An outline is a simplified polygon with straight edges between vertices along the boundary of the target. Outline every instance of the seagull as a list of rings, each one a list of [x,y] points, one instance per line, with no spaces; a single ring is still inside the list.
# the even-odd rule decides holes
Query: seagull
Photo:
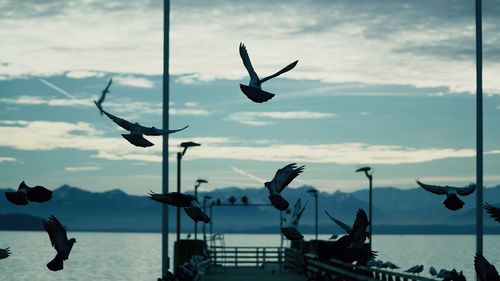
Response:
[[[500,222],[500,208],[495,207],[487,203],[484,206],[484,207],[487,212],[492,218],[498,222]]]
[[[7,200],[14,204],[19,205],[27,205],[29,200],[31,202],[36,202],[40,203],[48,201],[52,198],[52,191],[49,190],[42,186],[38,186],[32,187],[27,186],[23,180],[18,187],[18,191],[10,192],[5,192],[5,197],[6,195]]]
[[[455,211],[463,207],[464,203],[458,196],[458,195],[462,196],[466,196],[472,194],[476,189],[476,184],[472,183],[465,187],[461,188],[458,187],[446,186],[428,185],[416,180],[417,184],[426,190],[432,193],[440,195],[446,195],[446,199],[442,203],[449,209]]]
[[[96,106],[97,106],[101,113],[103,113],[119,126],[126,130],[130,132],[130,134],[122,134],[123,137],[132,144],[139,147],[149,147],[155,145],[148,140],[142,135],[151,136],[156,136],[165,135],[181,131],[190,126],[188,125],[180,129],[172,130],[168,130],[158,129],[154,127],[145,127],[136,122],[137,123],[132,123],[124,119],[118,117],[104,110],[101,105],[95,102]]]
[[[196,197],[192,195],[187,195],[177,192],[172,192],[164,194],[158,194],[151,191],[150,191],[149,195],[151,199],[159,202],[177,207],[184,208],[190,207],[192,205],[191,201],[196,200]]]
[[[297,227],[302,214],[304,212],[306,205],[307,207],[307,201],[303,208],[302,206],[301,208],[301,199],[299,198],[295,203],[293,212],[290,218],[287,226],[281,229],[282,232],[284,236],[288,239],[292,241],[300,240],[303,239],[303,235],[298,231]]]
[[[432,266],[429,268],[429,272],[431,276],[437,276],[438,274],[437,270]]]
[[[193,221],[197,223],[197,222],[201,221],[205,223],[210,223],[211,219],[210,217],[203,212],[197,199],[191,201],[191,205],[188,207],[184,208],[184,209],[186,213]]]
[[[354,223],[352,228],[346,224],[339,220],[333,217],[326,211],[325,212],[330,219],[343,229],[345,230],[348,235],[351,239],[354,246],[361,247],[364,243],[368,235],[366,229],[370,223],[368,220],[366,213],[362,209],[358,209]]]
[[[418,274],[422,272],[424,268],[424,266],[422,265],[416,265],[404,271],[405,272]]]
[[[112,79],[111,77],[108,83],[104,89],[102,90],[100,98],[99,97],[98,101],[94,101],[96,105],[97,105],[100,110],[101,115],[103,114],[102,107],[102,103],[104,102],[106,95],[106,94],[110,92],[109,89],[112,83]]]
[[[244,65],[248,72],[250,77],[250,81],[248,86],[240,84],[240,89],[248,98],[254,102],[258,103],[262,103],[267,101],[274,97],[274,94],[267,92],[262,90],[261,84],[267,81],[293,69],[297,65],[298,59],[274,74],[261,79],[259,78],[252,65],[247,51],[245,45],[242,43],[240,43],[239,48],[240,57],[241,57]]]
[[[499,281],[500,277],[495,267],[486,260],[482,254],[478,252],[475,257],[474,260],[474,264],[475,270],[478,276],[480,281]]]
[[[9,247],[5,249],[0,249],[0,259],[4,259],[10,256],[11,254]]]
[[[268,190],[270,195],[269,198],[273,206],[279,210],[284,211],[288,209],[289,203],[279,194],[304,170],[304,166],[297,167],[295,162],[287,165],[280,169],[278,169],[273,179],[269,182],[263,183]]]
[[[62,225],[59,221],[55,216],[51,215],[48,220],[43,220],[43,226],[49,236],[52,246],[56,249],[57,253],[53,260],[48,263],[47,266],[51,271],[58,271],[63,269],[63,261],[68,259],[70,253],[73,246],[76,241],[75,237],[68,240],[66,231]]]

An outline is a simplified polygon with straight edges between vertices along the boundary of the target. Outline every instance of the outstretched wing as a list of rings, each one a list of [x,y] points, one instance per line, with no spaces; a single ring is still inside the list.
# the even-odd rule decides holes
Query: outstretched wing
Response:
[[[305,210],[305,209],[307,205],[307,201],[302,208],[301,205],[301,200],[299,197],[296,202],[294,206],[294,208],[290,221],[290,226],[297,226],[302,215]]]
[[[104,100],[106,92],[107,93],[109,93],[109,89],[112,83],[112,78],[110,78],[110,79],[104,90],[102,91],[102,95],[98,102],[101,102],[101,104]],[[102,101],[101,99],[102,97]]]
[[[242,43],[240,43],[239,48],[239,53],[244,65],[248,72],[250,76],[251,80],[258,81],[259,81],[259,78],[252,65],[245,45]]]
[[[487,203],[484,206],[485,209],[490,216],[498,222],[500,222],[500,208],[495,207]]]
[[[333,217],[326,211],[325,212],[329,218],[339,226],[347,232],[345,233],[351,233],[352,229],[348,225],[337,219]]]
[[[109,113],[103,109],[102,108],[96,101],[95,103],[99,110],[103,113],[115,123],[124,129],[128,131],[130,131],[133,129],[134,125],[134,124],[124,119],[118,117],[110,113]]]
[[[364,210],[360,209],[358,209],[356,216],[355,222],[354,222],[351,234],[352,238],[354,244],[363,244],[366,238],[366,231],[369,224],[370,223],[366,214]]]
[[[263,83],[266,81],[276,77],[291,70],[292,69],[297,65],[298,61],[299,60],[296,60],[285,67],[279,71],[274,74],[271,75],[264,78],[259,81],[262,83]]]
[[[435,194],[442,195],[447,194],[447,188],[442,186],[432,185],[425,184],[421,182],[418,180],[416,180],[416,183],[421,187],[430,192]]]
[[[295,163],[291,163],[280,169],[278,169],[274,177],[271,182],[271,184],[275,184],[277,188],[277,191],[280,192],[288,186],[293,180],[295,178],[303,171],[304,167],[304,166],[297,167]]]
[[[169,134],[181,131],[189,127],[189,125],[187,125],[181,129],[169,130],[158,129],[154,127],[146,127],[140,126],[144,128],[144,135],[151,136],[157,136]]]
[[[461,188],[455,187],[454,189],[457,193],[458,194],[462,196],[466,196],[471,194],[476,190],[476,186],[478,186],[474,183],[470,183],[468,186]]]
[[[11,254],[10,249],[8,248],[4,249],[0,249],[0,259],[3,259],[9,257]]]
[[[500,278],[497,271],[495,267],[488,262],[481,253],[477,252],[475,256],[474,261],[474,266],[477,274],[480,280],[481,281],[485,281],[500,280]]]
[[[67,235],[66,231],[62,225],[59,221],[55,216],[51,215],[48,220],[44,220],[43,222],[43,226],[46,231],[48,234],[52,245],[56,250],[58,252],[63,251],[68,239],[67,240]]]

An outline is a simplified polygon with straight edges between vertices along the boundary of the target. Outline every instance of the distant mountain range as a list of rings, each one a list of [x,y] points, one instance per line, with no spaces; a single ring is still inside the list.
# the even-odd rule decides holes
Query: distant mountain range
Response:
[[[26,206],[16,206],[7,201],[4,195],[0,196],[0,230],[41,229],[40,221],[53,213],[71,230],[92,231],[125,231],[148,232],[160,231],[161,223],[161,205],[145,196],[129,195],[118,189],[104,192],[89,192],[79,188],[64,185],[54,191],[52,200],[44,204],[32,203]],[[466,203],[463,209],[453,212],[446,209],[442,204],[445,196],[436,196],[418,188],[404,190],[392,187],[374,188],[374,212],[373,217],[375,233],[470,233],[474,231],[475,215],[475,195],[463,198]],[[215,206],[213,210],[214,232],[234,232],[253,233],[258,232],[275,233],[279,232],[279,212],[268,206]],[[368,209],[368,190],[362,190],[348,193],[338,191],[333,193],[320,192],[318,197],[319,215],[319,230],[323,233],[341,233],[341,229],[335,226],[324,213],[324,210],[351,225],[358,208]],[[244,188],[228,187],[214,190],[208,193],[199,192],[200,204],[204,195],[208,195],[227,204],[229,196],[234,196],[239,199],[246,195],[251,203],[260,204],[268,204],[267,191],[263,188]],[[288,188],[282,193],[292,206],[297,198],[301,197],[303,201],[309,202],[300,224],[300,229],[305,233],[314,231],[314,199],[307,191],[313,187],[304,186],[297,188]],[[484,200],[498,206],[500,202],[500,185],[492,188],[485,188]],[[500,225],[485,215],[484,221],[487,232],[500,233]],[[182,210],[182,232],[193,232],[193,224]],[[175,231],[175,208],[169,208],[169,223],[171,231]],[[1,194],[12,189],[0,189]],[[201,223],[198,229],[202,230]]]

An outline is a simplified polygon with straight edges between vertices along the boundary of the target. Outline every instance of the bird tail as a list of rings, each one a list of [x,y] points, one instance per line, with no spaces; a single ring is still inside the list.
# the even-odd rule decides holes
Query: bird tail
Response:
[[[98,102],[94,100],[95,105],[97,106],[100,111],[101,117],[103,115],[103,111],[102,107]]]
[[[26,194],[22,192],[5,192],[5,197],[6,195],[7,200],[14,204],[19,205],[24,205],[28,204],[27,197],[26,199]]]
[[[51,270],[52,271],[58,271],[63,269],[63,259],[58,255],[56,255],[54,259],[47,264],[47,268]]]

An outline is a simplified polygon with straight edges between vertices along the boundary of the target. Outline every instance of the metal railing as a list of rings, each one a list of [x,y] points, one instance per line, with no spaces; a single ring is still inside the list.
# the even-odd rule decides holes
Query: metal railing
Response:
[[[267,263],[275,263],[280,264],[283,262],[284,254],[283,248],[277,247],[216,247],[209,247],[212,265],[219,266],[250,267],[257,267],[262,266]]]

